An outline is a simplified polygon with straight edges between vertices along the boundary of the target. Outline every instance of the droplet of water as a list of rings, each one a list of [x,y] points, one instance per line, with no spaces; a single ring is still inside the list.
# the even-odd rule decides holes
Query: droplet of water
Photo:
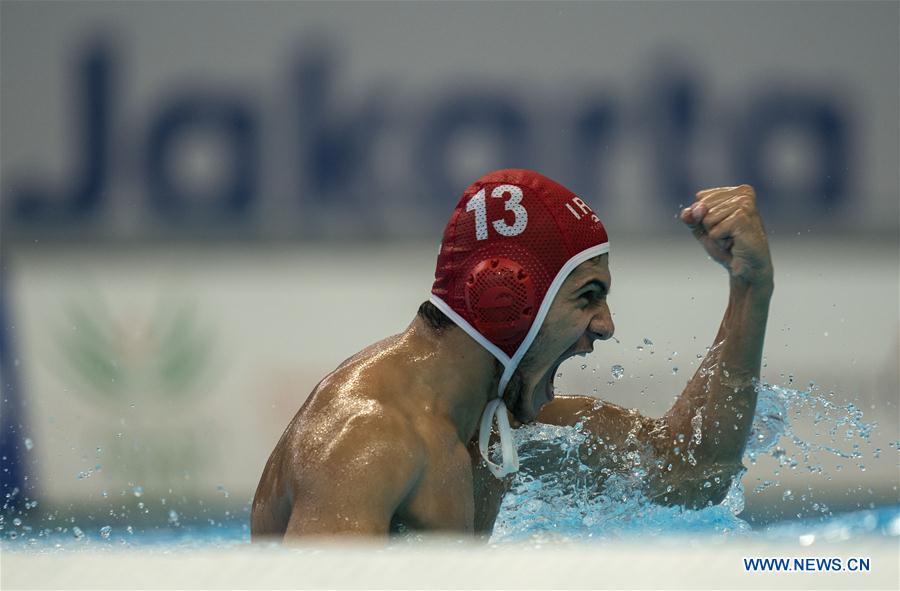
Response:
[[[217,491],[221,493],[222,493],[225,498],[229,498],[230,494],[222,485],[218,485],[217,487]]]
[[[26,448],[26,450],[30,451],[32,450],[34,446],[33,441],[29,438],[25,438],[24,440],[24,444]]]
[[[885,529],[889,535],[894,536],[900,536],[900,515],[892,519]]]
[[[645,337],[644,339],[643,337],[643,343],[648,346],[652,346],[653,344],[653,343],[650,339]]]
[[[177,512],[173,509],[171,511],[170,509],[168,516],[168,520],[169,524],[174,525],[178,525],[179,523],[179,516]]]
[[[74,526],[72,529],[73,536],[77,539],[80,540],[84,538],[84,533],[78,526]]]
[[[622,378],[624,374],[624,370],[623,366],[617,364],[612,366],[611,371],[611,375],[617,380]]]
[[[22,522],[20,518],[17,517],[13,519],[13,525],[18,527],[22,525]]]
[[[110,537],[111,531],[111,526],[107,526],[100,527],[100,534],[103,539],[107,539]]]
[[[142,487],[140,486],[135,486],[132,491],[134,496],[138,498],[142,496],[144,491]]]
[[[673,375],[677,374],[678,370],[678,368],[677,366],[672,368],[672,373]]]

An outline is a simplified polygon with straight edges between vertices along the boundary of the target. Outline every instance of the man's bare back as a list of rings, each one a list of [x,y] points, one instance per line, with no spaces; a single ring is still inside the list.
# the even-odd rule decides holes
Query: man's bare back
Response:
[[[427,402],[430,387],[421,377],[429,372],[423,364],[422,344],[431,348],[430,339],[417,336],[424,327],[411,327],[407,333],[385,339],[354,356],[321,381],[289,425],[267,463],[252,508],[252,533],[253,537],[310,534],[333,535],[348,532],[379,534],[409,530],[489,532],[499,507],[501,483],[482,466],[475,443],[467,441],[437,407]],[[342,510],[349,505],[355,508],[353,514]]]

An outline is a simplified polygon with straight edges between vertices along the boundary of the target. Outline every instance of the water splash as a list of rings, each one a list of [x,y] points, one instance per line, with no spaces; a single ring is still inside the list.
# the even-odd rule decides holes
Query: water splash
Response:
[[[504,498],[491,540],[493,544],[514,541],[569,541],[583,539],[614,539],[633,535],[652,536],[701,531],[726,535],[749,530],[750,526],[735,515],[743,509],[743,492],[737,480],[722,504],[694,511],[675,506],[660,506],[647,498],[643,488],[648,472],[654,464],[647,456],[649,450],[630,447],[618,448],[613,444],[601,444],[597,450],[581,426],[566,427],[538,424],[524,427],[516,431],[521,468],[510,491]],[[587,466],[583,454],[599,453],[615,454],[618,471],[611,462],[599,468]]]
[[[848,460],[862,460],[862,444],[871,445],[871,435],[877,424],[863,421],[863,412],[853,403],[839,404],[831,400],[833,393],[825,395],[818,392],[815,384],[811,383],[807,390],[796,390],[775,385],[761,384],[758,388],[759,396],[753,430],[749,439],[747,457],[751,464],[755,463],[759,453],[772,451],[772,456],[779,460],[779,465],[794,468],[801,464],[813,473],[825,473],[821,465],[814,462],[813,455],[820,452]],[[795,432],[787,418],[790,412],[799,417],[805,414],[814,417],[814,425],[826,428],[829,444],[820,443],[821,436],[812,441],[805,440]],[[798,448],[796,453],[788,454],[785,449],[776,445],[783,435]],[[852,446],[850,452],[840,449],[837,439]],[[858,467],[864,472],[865,465],[858,461]],[[878,455],[881,450],[875,450],[874,455]]]
[[[630,537],[668,537],[680,534],[710,534],[728,537],[749,535],[750,525],[737,517],[744,510],[745,494],[739,478],[733,481],[723,502],[697,510],[655,504],[644,491],[648,479],[665,466],[632,435],[620,446],[589,436],[583,428],[534,424],[515,431],[523,467],[503,502],[492,539],[495,544],[517,540],[570,541]],[[249,539],[249,501],[240,513],[221,515],[200,501],[198,507],[172,497],[159,499],[131,481],[126,488],[100,493],[102,499],[127,499],[135,504],[104,514],[100,513],[77,519],[54,510],[32,511],[39,504],[16,488],[6,493],[0,516],[0,540],[28,549],[34,546],[96,548],[117,545],[215,547],[245,544]],[[818,459],[823,455],[860,464],[875,424],[864,422],[862,411],[853,404],[838,404],[832,394],[822,394],[811,384],[806,391],[760,383],[758,403],[745,454],[748,466],[764,457],[775,458],[779,469],[806,470],[816,477],[829,478]],[[768,528],[759,535],[807,542],[853,539],[862,535],[900,536],[900,514],[895,506],[834,517],[823,503],[802,500],[803,491],[794,488],[787,496],[794,496],[819,515],[815,521],[797,521]],[[685,459],[705,438],[702,410],[691,419],[691,430],[676,438]],[[791,421],[800,416],[811,418],[821,433],[809,441],[797,433]],[[779,484],[777,471],[762,489]],[[223,499],[230,495],[222,485],[215,489]],[[888,447],[900,451],[900,442],[891,442]],[[885,452],[876,448],[873,457]],[[605,404],[598,400],[595,409]]]
[[[745,493],[740,477],[734,478],[724,500],[720,504],[696,510],[656,504],[648,498],[646,488],[649,471],[662,468],[663,464],[650,448],[627,440],[622,449],[591,436],[579,424],[573,427],[534,424],[518,429],[516,435],[522,467],[503,502],[491,542],[593,539],[614,539],[629,535],[656,536],[686,533],[700,533],[724,535],[746,534],[751,531],[750,524],[737,517],[745,508]],[[805,391],[761,383],[757,385],[758,402],[745,453],[745,463],[754,464],[766,453],[779,461],[779,468],[802,466],[812,473],[824,473],[815,456],[821,453],[848,459],[861,459],[860,443],[867,443],[876,424],[863,422],[863,413],[852,403],[841,405],[816,391],[813,384]],[[795,432],[789,419],[792,413],[796,416],[813,416],[816,423],[827,427],[832,440],[828,443],[805,440]],[[685,449],[685,460],[691,463],[692,451],[703,439],[701,407],[692,419],[690,440],[678,439]],[[606,453],[613,461],[598,464],[596,458],[586,463],[587,456],[596,453]],[[851,444],[851,451],[842,450],[833,440],[843,437]],[[785,438],[796,447],[796,453],[788,453],[779,443]],[[831,514],[822,503],[811,507],[826,516]],[[782,500],[793,500],[794,493],[786,491]],[[768,487],[777,483],[777,470],[774,479],[764,481]],[[701,486],[712,486],[708,479]]]

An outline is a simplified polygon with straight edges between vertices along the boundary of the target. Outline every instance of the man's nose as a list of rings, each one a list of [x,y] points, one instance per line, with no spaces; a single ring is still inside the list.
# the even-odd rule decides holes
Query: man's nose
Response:
[[[601,340],[607,340],[613,336],[615,330],[615,326],[610,313],[608,306],[604,306],[602,310],[592,318],[589,328],[592,334],[594,339]]]

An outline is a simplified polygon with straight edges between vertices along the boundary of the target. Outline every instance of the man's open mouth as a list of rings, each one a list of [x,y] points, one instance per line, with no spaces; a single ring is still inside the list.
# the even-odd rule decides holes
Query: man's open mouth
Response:
[[[554,388],[555,379],[558,373],[560,365],[574,354],[567,352],[557,360],[551,368],[548,378],[546,381],[546,386],[545,393],[548,401],[552,401],[555,397]]]
[[[559,371],[559,367],[567,360],[576,356],[586,356],[590,352],[577,352],[575,349],[575,344],[570,349],[566,350],[554,364],[551,368],[546,384],[546,388],[545,393],[548,401],[554,400],[555,394],[555,388],[554,383]]]

